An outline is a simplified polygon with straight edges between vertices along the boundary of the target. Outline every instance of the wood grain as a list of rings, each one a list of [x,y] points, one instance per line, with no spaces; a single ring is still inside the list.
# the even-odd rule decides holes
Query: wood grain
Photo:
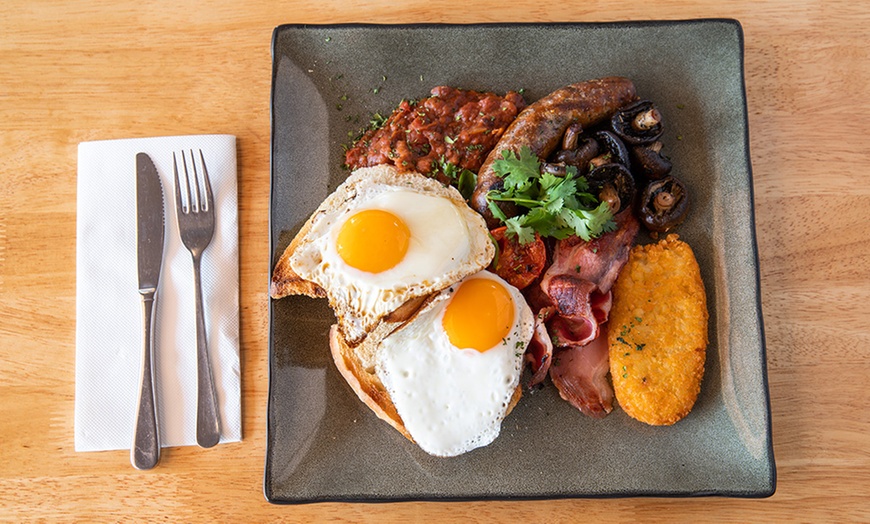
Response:
[[[558,3],[437,0],[400,2],[370,0],[351,7],[340,1],[156,2],[123,0],[82,2],[10,0],[0,13],[0,297],[0,520],[11,521],[355,521],[534,521],[695,522],[866,521],[870,512],[870,410],[866,410],[865,387],[870,371],[870,196],[870,96],[869,4],[843,1],[665,1],[640,5],[608,0]],[[697,499],[636,499],[466,503],[332,504],[280,507],[267,504],[262,494],[267,388],[267,326],[270,46],[272,28],[284,22],[382,22],[590,21],[693,18],[726,17],[739,18],[745,30],[746,74],[761,275],[778,480],[777,494],[765,500]],[[242,380],[244,441],[205,451],[194,448],[168,448],[160,468],[146,473],[130,469],[126,452],[80,453],[73,452],[76,146],[84,140],[194,133],[229,133],[238,136],[239,154]]]

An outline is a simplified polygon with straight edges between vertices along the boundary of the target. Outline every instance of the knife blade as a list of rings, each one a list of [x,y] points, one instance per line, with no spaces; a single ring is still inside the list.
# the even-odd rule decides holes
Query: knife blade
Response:
[[[163,191],[159,175],[151,158],[145,153],[137,153],[136,158],[136,217],[138,275],[139,291],[142,298],[143,318],[143,345],[140,384],[133,443],[131,450],[131,464],[138,469],[151,469],[159,462],[160,447],[154,384],[154,342],[153,337],[157,291],[163,258],[165,225]]]
[[[160,177],[152,160],[147,153],[138,153],[136,157],[137,179],[137,247],[139,292],[155,291],[158,285],[163,256],[164,234],[165,229],[163,192]]]

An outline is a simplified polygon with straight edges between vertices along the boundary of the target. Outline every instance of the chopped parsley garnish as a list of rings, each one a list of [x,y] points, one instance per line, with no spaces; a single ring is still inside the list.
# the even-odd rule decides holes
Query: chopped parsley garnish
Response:
[[[369,128],[374,130],[379,129],[386,123],[388,117],[381,115],[378,111],[372,115],[369,124]]]
[[[515,235],[521,244],[533,241],[536,232],[542,236],[560,239],[575,235],[587,241],[616,228],[607,202],[599,202],[595,196],[587,192],[588,186],[586,179],[578,174],[575,167],[569,165],[567,176],[561,177],[548,173],[540,174],[540,161],[528,146],[522,146],[519,156],[510,150],[502,151],[502,158],[493,162],[493,169],[503,180],[503,190],[491,190],[487,196],[489,208],[493,215],[505,224],[509,235]],[[496,202],[511,202],[527,210],[523,215],[507,218]]]

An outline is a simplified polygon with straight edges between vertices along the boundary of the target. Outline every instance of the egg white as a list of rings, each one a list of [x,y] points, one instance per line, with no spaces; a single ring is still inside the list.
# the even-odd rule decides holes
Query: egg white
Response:
[[[497,276],[487,271],[481,271],[444,290],[410,322],[381,341],[375,356],[376,373],[386,388],[406,428],[419,446],[429,454],[445,457],[455,456],[489,444],[499,435],[501,425],[520,379],[525,349],[531,339],[534,327],[533,313],[518,290]],[[496,346],[484,352],[454,346],[441,325],[447,304],[464,281],[474,278],[486,278],[498,281],[509,291],[515,308],[514,323],[507,336]]]
[[[377,320],[394,311],[408,300],[441,290],[465,276],[486,267],[495,254],[483,219],[468,207],[455,189],[443,186],[436,181],[415,173],[398,175],[391,167],[379,166],[356,171],[323,203],[311,220],[311,228],[290,260],[291,267],[301,278],[315,283],[325,290],[346,337],[351,341],[359,339],[369,331]],[[342,226],[353,215],[368,208],[389,211],[404,221],[411,235],[407,252],[403,260],[391,269],[378,273],[371,273],[351,267],[338,254],[336,240]]]
[[[330,227],[328,237],[323,240],[323,261],[334,274],[344,276],[366,293],[375,290],[400,291],[416,283],[430,284],[449,271],[457,262],[466,258],[470,253],[469,233],[464,220],[456,206],[444,198],[396,188],[375,193],[369,198],[361,199]],[[337,238],[341,229],[349,218],[358,213],[370,209],[387,211],[400,218],[407,226],[411,235],[406,255],[396,266],[378,273],[372,273],[360,270],[346,264],[337,251]]]

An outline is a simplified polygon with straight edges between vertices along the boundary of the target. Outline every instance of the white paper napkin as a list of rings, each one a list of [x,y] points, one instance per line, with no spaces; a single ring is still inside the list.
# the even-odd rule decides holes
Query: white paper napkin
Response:
[[[191,257],[179,238],[175,208],[172,151],[203,151],[215,200],[216,220],[214,237],[202,256],[202,286],[207,336],[221,416],[221,443],[241,440],[239,337],[239,295],[236,138],[228,135],[202,135],[84,142],[78,147],[77,239],[75,451],[91,451],[129,448],[132,443],[139,384],[142,344],[142,306],[138,288],[136,242],[136,153],[149,153],[161,178],[164,193],[165,229],[164,258],[157,295],[155,326],[155,385],[161,446],[196,445],[196,362],[195,299]]]

